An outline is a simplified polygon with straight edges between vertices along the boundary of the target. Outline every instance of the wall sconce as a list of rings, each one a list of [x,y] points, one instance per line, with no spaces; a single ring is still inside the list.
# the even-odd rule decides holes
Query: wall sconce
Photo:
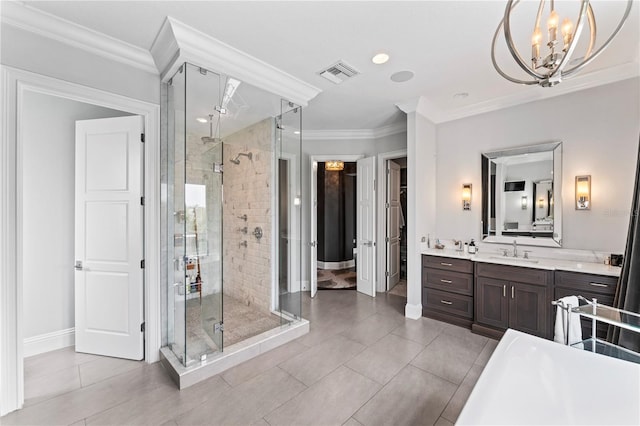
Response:
[[[591,206],[591,175],[585,175],[581,176],[575,176],[575,190],[576,206],[576,210],[590,210]]]
[[[528,197],[526,195],[521,197],[521,208],[526,210],[528,207]]]
[[[332,160],[334,161],[329,161],[325,162],[325,170],[328,171],[340,171],[344,170],[344,162],[342,161]]]
[[[472,193],[472,185],[473,184],[469,183],[467,184],[463,184],[462,195],[462,200],[463,210],[470,210],[471,197]]]
[[[538,204],[538,208],[543,209],[545,206],[545,200],[542,196],[540,199],[539,197]]]

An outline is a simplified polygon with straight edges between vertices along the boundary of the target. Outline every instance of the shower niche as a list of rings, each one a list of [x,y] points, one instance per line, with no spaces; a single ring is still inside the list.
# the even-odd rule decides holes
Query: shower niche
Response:
[[[232,76],[184,63],[162,86],[162,182],[163,194],[162,241],[164,266],[163,271],[163,343],[161,358],[181,388],[185,387],[307,332],[309,323],[301,318],[301,179],[300,172],[302,107]]]

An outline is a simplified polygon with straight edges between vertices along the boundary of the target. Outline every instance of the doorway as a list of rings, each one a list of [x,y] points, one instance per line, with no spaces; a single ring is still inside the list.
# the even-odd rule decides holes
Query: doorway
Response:
[[[332,161],[318,162],[316,191],[317,197],[317,278],[318,290],[356,290],[357,282],[356,262],[357,254],[356,239],[357,213],[357,162]]]
[[[407,262],[407,247],[408,233],[412,231],[408,229],[407,204],[407,153],[405,149],[392,152],[378,154],[378,177],[382,187],[378,201],[379,220],[377,224],[381,247],[378,259],[378,279],[377,291],[406,298]]]
[[[127,112],[28,90],[23,96],[21,130],[22,165],[21,176],[21,195],[23,211],[22,244],[20,268],[23,282],[23,326],[25,366],[25,399],[27,403],[68,390],[71,382],[80,387],[82,382],[80,369],[74,372],[60,370],[53,362],[47,366],[40,366],[43,355],[55,350],[60,358],[67,354],[69,359],[77,359],[73,352],[80,329],[76,327],[78,306],[75,301],[77,290],[73,287],[78,274],[90,274],[91,288],[96,289],[93,284],[107,283],[104,278],[108,276],[124,276],[117,273],[101,273],[95,265],[84,264],[85,271],[74,271],[77,243],[74,239],[78,215],[75,211],[76,196],[75,167],[77,163],[76,144],[76,122],[96,119],[107,120],[118,117],[136,118]],[[110,150],[97,152],[92,148],[102,149],[94,138],[90,143],[91,151],[81,157],[107,165],[105,154],[114,153]],[[96,307],[87,306],[88,320],[94,321],[92,329],[98,329],[96,322],[114,319],[113,315],[101,315]],[[66,383],[56,382],[55,377],[66,373],[78,375],[78,380],[71,379]],[[101,219],[93,230],[98,232],[107,228]],[[99,215],[103,218],[108,209],[99,208]],[[88,237],[81,240],[91,244],[96,239]],[[142,281],[138,281],[138,292],[142,294]],[[88,250],[104,245],[89,244]],[[100,181],[93,179],[90,184],[101,185]],[[142,245],[142,235],[134,236]],[[103,307],[104,298],[95,301]],[[142,299],[137,307],[142,313]],[[137,333],[137,339],[140,346],[141,336]],[[138,352],[142,354],[142,347],[138,346]],[[107,333],[115,336],[123,333]],[[141,175],[137,180],[141,184]]]
[[[375,298],[376,292],[376,217],[377,213],[375,205],[376,195],[376,168],[375,157],[365,158],[361,155],[324,155],[320,156],[311,156],[311,209],[310,266],[311,298],[315,297],[318,287],[318,213],[318,175],[319,163],[336,162],[356,162],[355,190],[356,204],[356,218],[355,222],[356,234],[356,256],[355,260],[356,274],[356,291]]]

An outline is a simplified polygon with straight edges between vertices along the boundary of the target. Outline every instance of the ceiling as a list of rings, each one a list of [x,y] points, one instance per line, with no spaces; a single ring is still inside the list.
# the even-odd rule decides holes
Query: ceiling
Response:
[[[588,87],[584,82],[568,80],[553,88],[522,86],[503,80],[492,67],[490,53],[492,37],[503,14],[506,1],[377,1],[373,2],[313,1],[250,2],[195,1],[26,1],[28,5],[147,50],[151,47],[166,17],[170,16],[323,90],[304,111],[304,130],[337,130],[376,129],[402,122],[404,115],[395,104],[422,98],[444,117],[458,117],[462,112],[479,111],[539,99],[570,88]],[[634,4],[628,22],[608,49],[580,74],[587,76],[611,71],[608,82],[616,79],[614,71],[624,65],[636,75],[640,75],[640,4]],[[592,0],[600,43],[615,26],[625,7],[626,1]],[[523,2],[514,18],[513,28],[523,28],[521,36],[523,57],[530,53],[530,33],[536,8],[538,2]],[[341,59],[362,73],[336,86],[319,76],[318,71],[333,64]],[[409,82],[397,83],[390,80],[392,73],[411,70],[416,75]],[[497,55],[506,70],[515,70],[506,48],[501,45]],[[372,55],[382,51],[390,54],[390,60],[381,66],[371,63]],[[467,97],[454,95],[467,92]]]

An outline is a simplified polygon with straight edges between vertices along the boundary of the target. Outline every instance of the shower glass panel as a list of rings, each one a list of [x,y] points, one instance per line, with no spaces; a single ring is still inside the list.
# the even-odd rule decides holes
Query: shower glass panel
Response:
[[[172,79],[168,92],[173,97],[174,134],[173,157],[168,169],[173,169],[173,183],[170,195],[173,199],[173,221],[169,221],[173,228],[173,253],[168,256],[173,259],[171,275],[175,281],[168,302],[169,331],[168,342],[174,353],[185,365],[204,360],[208,355],[223,350],[222,327],[222,278],[221,245],[222,223],[222,177],[219,165],[222,159],[222,145],[216,136],[219,132],[220,114],[220,77],[216,74],[186,63]]]
[[[302,108],[238,79],[184,63],[163,89],[163,104],[163,184],[166,188],[166,213],[163,217],[163,239],[166,243],[166,309],[163,313],[167,331],[163,341],[186,368],[211,359],[235,344],[289,324],[301,318],[301,130]]]
[[[277,289],[278,309],[283,314],[282,318],[290,317],[301,318],[302,291],[301,284],[302,259],[300,255],[301,251],[301,190],[300,185],[301,179],[302,137],[301,133],[302,115],[302,107],[282,99],[280,107],[280,114],[276,119],[276,141],[275,156],[277,160],[276,167],[277,172],[275,181],[277,192],[277,241],[276,248],[278,261],[277,266]]]

